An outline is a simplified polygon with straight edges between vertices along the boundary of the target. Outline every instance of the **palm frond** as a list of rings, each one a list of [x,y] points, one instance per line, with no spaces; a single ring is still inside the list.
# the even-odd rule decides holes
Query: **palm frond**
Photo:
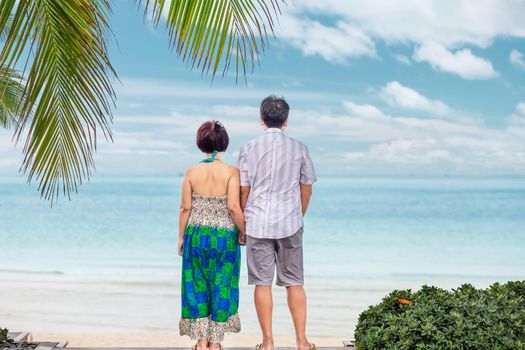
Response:
[[[222,76],[227,75],[233,56],[235,66],[236,78],[241,73],[245,80],[248,70],[253,70],[258,61],[261,52],[267,44],[268,32],[273,33],[276,19],[280,13],[280,5],[285,0],[174,0],[166,2],[166,0],[145,0],[146,13],[151,11],[154,24],[158,25],[161,20],[165,20],[171,40],[171,46],[183,60],[189,63],[192,67],[200,67],[204,73],[211,73],[214,77],[222,64]],[[169,5],[168,11],[164,9]]]
[[[5,40],[9,32],[11,25],[12,19],[10,18],[8,18],[7,21],[2,29],[2,31],[0,31],[0,41],[1,41]]]
[[[17,72],[0,66],[0,126],[7,128],[18,125],[18,110],[22,103],[24,86],[21,81],[21,78]]]
[[[23,57],[28,70],[22,103],[19,110],[20,122],[16,129],[16,138],[21,138],[24,130],[28,130],[24,148],[24,158],[21,170],[28,173],[28,181],[37,178],[42,196],[53,201],[60,193],[69,194],[77,189],[77,185],[87,178],[94,168],[93,153],[96,148],[96,137],[99,129],[107,140],[111,138],[110,123],[115,94],[109,77],[115,73],[108,59],[106,44],[109,29],[108,18],[111,11],[109,0],[2,0],[0,6],[0,32],[4,31],[9,21],[10,25],[4,46],[0,53],[0,65],[12,69]]]

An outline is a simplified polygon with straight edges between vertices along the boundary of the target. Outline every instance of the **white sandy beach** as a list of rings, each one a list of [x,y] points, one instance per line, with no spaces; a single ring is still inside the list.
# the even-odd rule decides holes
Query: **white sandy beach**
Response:
[[[31,332],[35,341],[68,341],[70,347],[132,347],[136,346],[159,347],[190,347],[194,342],[187,337],[182,337],[178,334],[179,306],[180,295],[176,282],[154,278],[135,279],[128,276],[106,280],[101,277],[72,276],[56,274],[28,274],[0,272],[3,288],[0,288],[0,326],[7,327],[12,331]],[[345,312],[332,313],[331,320],[327,310],[334,310],[332,303],[315,288],[311,288],[311,299],[309,331],[311,341],[320,346],[341,346],[343,340],[351,339],[358,312],[350,304],[357,304],[355,298],[359,293],[350,293],[343,299]],[[243,284],[240,313],[242,325],[241,333],[227,335],[223,345],[232,347],[251,347],[260,342],[258,325],[252,300],[252,288]],[[274,330],[277,346],[294,346],[295,342],[292,323],[286,304],[285,290],[275,288]],[[175,281],[179,278],[174,276],[168,280]],[[341,295],[333,291],[332,296]],[[376,298],[383,294],[381,290]],[[243,283],[246,277],[243,273]]]

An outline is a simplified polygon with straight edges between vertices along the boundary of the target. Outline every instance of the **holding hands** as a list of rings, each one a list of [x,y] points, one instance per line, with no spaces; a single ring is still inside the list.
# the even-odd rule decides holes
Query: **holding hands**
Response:
[[[245,232],[239,231],[238,237],[238,241],[239,245],[244,246],[246,245],[246,236]]]

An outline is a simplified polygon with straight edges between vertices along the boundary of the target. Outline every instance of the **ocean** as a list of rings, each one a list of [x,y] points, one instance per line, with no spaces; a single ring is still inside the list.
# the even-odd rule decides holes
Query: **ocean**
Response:
[[[305,220],[305,275],[309,306],[308,330],[310,335],[351,338],[359,313],[377,302],[392,289],[418,288],[425,283],[445,288],[454,288],[466,282],[483,288],[495,282],[525,279],[525,178],[402,178],[321,178],[315,186],[310,209]],[[0,325],[27,330],[60,331],[178,331],[181,260],[177,254],[177,230],[180,178],[114,178],[94,177],[92,181],[83,185],[70,201],[62,197],[53,208],[38,196],[35,185],[28,186],[23,178],[0,178]],[[258,326],[252,300],[252,287],[247,285],[246,266],[242,267],[240,314],[245,335],[258,334]],[[286,305],[285,290],[275,288],[274,328],[277,335],[292,335],[293,329]]]

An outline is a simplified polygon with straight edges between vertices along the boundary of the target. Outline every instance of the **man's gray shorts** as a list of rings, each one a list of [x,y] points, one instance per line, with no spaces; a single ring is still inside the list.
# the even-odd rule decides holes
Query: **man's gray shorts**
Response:
[[[304,284],[303,255],[303,228],[300,228],[296,233],[291,236],[281,239],[261,239],[247,236],[247,253],[248,279],[250,285],[272,285],[275,273],[277,270],[277,277],[276,284],[279,286],[295,286]]]

